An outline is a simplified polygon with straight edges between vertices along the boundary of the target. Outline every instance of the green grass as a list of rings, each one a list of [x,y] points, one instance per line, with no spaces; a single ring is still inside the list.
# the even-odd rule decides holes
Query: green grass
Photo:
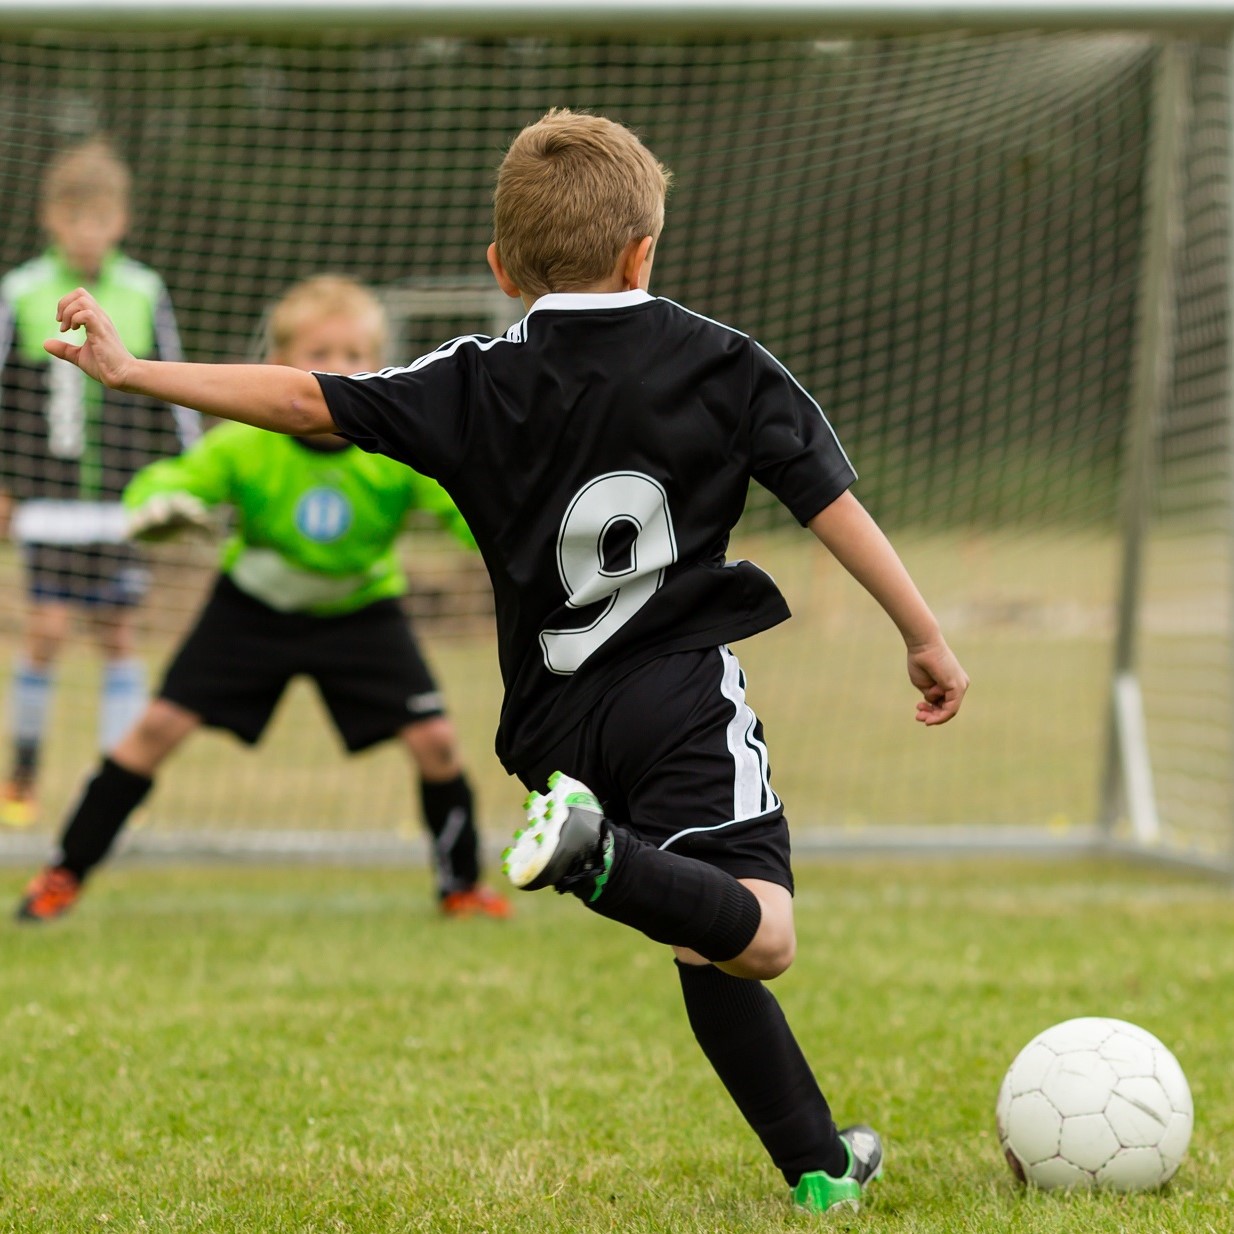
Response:
[[[686,1025],[667,952],[553,894],[522,897],[513,923],[440,921],[432,912],[423,871],[115,868],[102,872],[73,917],[44,929],[0,925],[0,1231],[438,1232],[810,1230],[819,1224],[788,1209],[785,1189],[698,1054]],[[799,961],[775,987],[841,1118],[869,1118],[888,1137],[889,1171],[871,1205],[850,1227],[880,1232],[1214,1232],[1229,1229],[1233,1119],[1228,1052],[1234,1012],[1234,901],[1223,886],[1137,869],[1082,864],[803,865],[798,896]],[[1031,1035],[1076,1014],[1109,1014],[1144,1024],[1174,1048],[1192,1083],[1198,1119],[1190,1157],[1162,1195],[1064,1197],[1019,1191],[999,1157],[991,1112],[1001,1072]],[[22,879],[10,870],[0,888],[15,898]]]

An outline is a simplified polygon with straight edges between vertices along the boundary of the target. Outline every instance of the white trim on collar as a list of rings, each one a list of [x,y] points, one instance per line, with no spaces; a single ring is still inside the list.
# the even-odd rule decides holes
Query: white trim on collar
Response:
[[[625,308],[644,303],[655,298],[641,288],[627,291],[610,293],[547,293],[536,300],[526,314],[527,318],[538,310],[585,310]]]

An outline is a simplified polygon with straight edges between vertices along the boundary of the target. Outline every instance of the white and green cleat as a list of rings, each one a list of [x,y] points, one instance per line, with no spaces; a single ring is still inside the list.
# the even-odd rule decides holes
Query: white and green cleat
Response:
[[[845,1146],[848,1162],[844,1175],[835,1178],[820,1170],[803,1175],[791,1193],[794,1204],[799,1210],[820,1214],[859,1210],[863,1194],[868,1185],[882,1176],[884,1152],[881,1137],[869,1125],[857,1124],[839,1131],[839,1137]]]
[[[612,840],[606,837],[603,813],[599,801],[587,786],[558,771],[549,776],[547,794],[532,792],[524,802],[528,824],[515,833],[511,845],[502,854],[502,870],[516,888],[531,891],[566,881],[573,886],[579,879],[592,878],[597,885],[593,899],[598,895],[612,862]]]

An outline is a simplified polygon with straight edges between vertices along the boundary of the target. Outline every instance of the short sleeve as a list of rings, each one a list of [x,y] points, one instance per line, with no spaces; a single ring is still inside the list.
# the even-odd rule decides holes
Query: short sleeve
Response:
[[[848,489],[858,477],[822,409],[783,365],[758,344],[752,342],[751,423],[751,472],[755,479],[779,499],[802,525],[806,524]]]
[[[464,360],[455,353],[431,353],[408,368],[390,368],[377,373],[348,376],[315,373],[337,432],[364,450],[388,456],[440,481],[452,475],[462,463],[464,430],[467,417],[469,384]]]

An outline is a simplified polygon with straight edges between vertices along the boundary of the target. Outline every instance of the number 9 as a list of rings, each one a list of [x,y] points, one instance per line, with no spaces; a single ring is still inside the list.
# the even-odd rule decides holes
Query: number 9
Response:
[[[602,612],[587,627],[541,631],[540,641],[546,666],[555,674],[572,674],[647,603],[662,584],[665,568],[677,560],[677,545],[665,490],[655,479],[638,472],[611,472],[589,481],[573,496],[560,527],[557,545],[558,569],[570,608],[580,609],[608,600]]]

